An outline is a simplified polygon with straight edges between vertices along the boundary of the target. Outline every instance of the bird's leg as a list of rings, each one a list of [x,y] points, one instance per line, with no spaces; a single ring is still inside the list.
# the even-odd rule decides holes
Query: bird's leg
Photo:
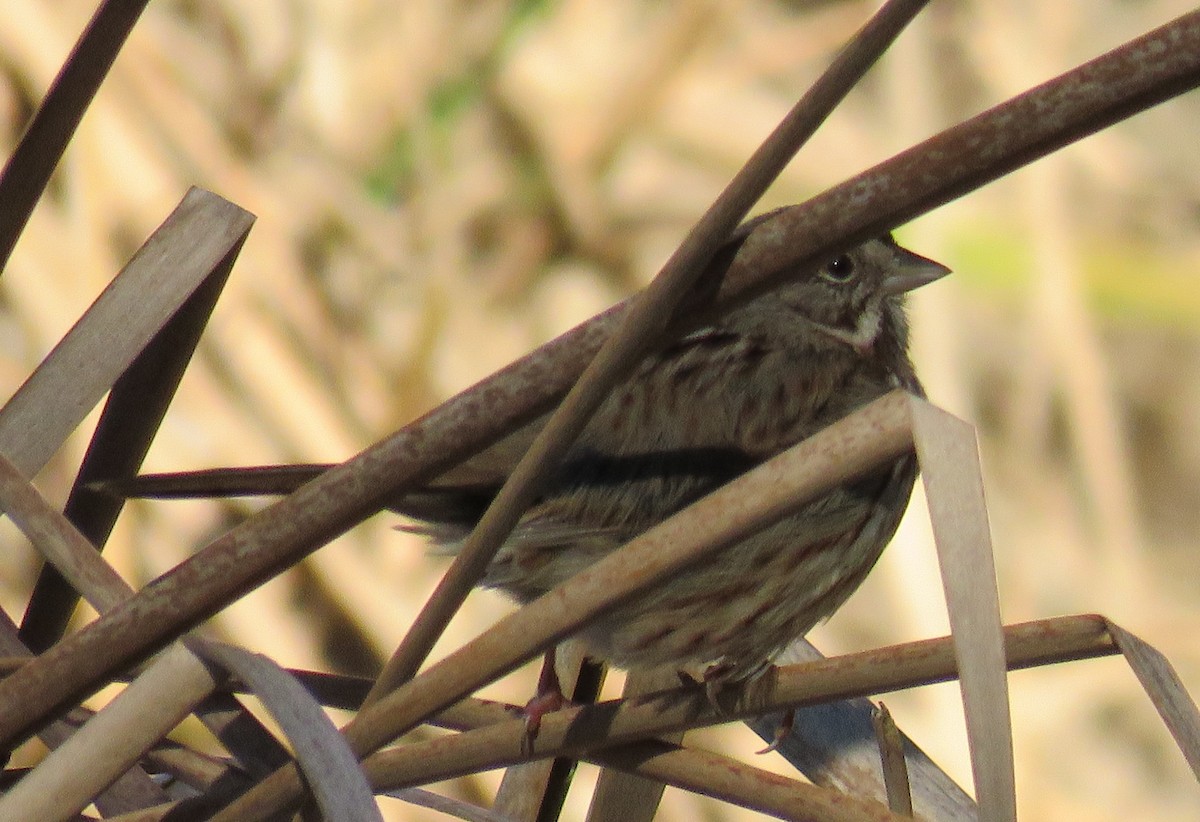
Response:
[[[565,707],[570,704],[563,692],[556,668],[556,647],[551,647],[545,654],[544,662],[539,676],[536,695],[523,707],[527,737],[531,742],[539,733],[542,716]]]

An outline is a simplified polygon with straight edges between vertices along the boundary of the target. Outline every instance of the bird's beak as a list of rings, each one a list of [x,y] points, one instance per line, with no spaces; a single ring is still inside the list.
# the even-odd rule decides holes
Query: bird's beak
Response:
[[[883,284],[883,290],[889,296],[902,294],[937,280],[951,273],[951,269],[935,261],[898,246],[895,248],[896,258],[896,265]]]

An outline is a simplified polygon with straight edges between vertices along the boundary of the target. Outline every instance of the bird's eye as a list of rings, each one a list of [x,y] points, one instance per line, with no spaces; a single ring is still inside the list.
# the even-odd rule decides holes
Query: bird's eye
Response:
[[[854,262],[849,255],[843,255],[836,258],[824,267],[822,274],[825,278],[836,283],[843,283],[847,281],[854,275],[855,269]]]

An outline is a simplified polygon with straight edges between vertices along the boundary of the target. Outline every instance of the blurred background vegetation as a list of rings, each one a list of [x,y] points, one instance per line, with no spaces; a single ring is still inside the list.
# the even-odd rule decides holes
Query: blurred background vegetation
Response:
[[[857,0],[570,0],[530,2],[411,0],[154,0],[116,63],[0,283],[0,382],[11,393],[193,183],[214,190],[260,216],[148,461],[148,470],[343,459],[522,353],[643,285],[704,208],[874,6]],[[979,427],[1006,621],[1098,610],[1166,652],[1195,696],[1200,690],[1200,580],[1195,532],[1200,521],[1200,288],[1200,98],[1191,95],[1138,117],[900,229],[902,242],[955,268],[956,274],[913,300],[916,356],[931,399]],[[799,201],[935,132],[1189,10],[1185,0],[935,1],[775,186],[762,208]],[[1195,819],[1200,791],[1126,665],[1118,657],[1012,675],[1020,805],[1030,819]],[[368,673],[391,652],[445,564],[381,515],[221,615],[219,631],[288,665]],[[865,588],[812,639],[829,654],[946,633],[947,622],[921,498]],[[94,0],[6,0],[0,7],[0,141],[8,152],[94,9]],[[262,503],[140,503],[129,507],[105,556],[139,587]],[[957,690],[949,684],[886,699],[901,725],[963,785],[970,782]],[[39,564],[6,522],[0,559],[0,606],[19,616]],[[479,593],[453,625],[442,649],[473,635],[509,605]],[[47,496],[62,500],[87,440],[83,433],[37,479]],[[668,789],[660,819],[737,818],[739,813]],[[702,744],[745,754],[760,744],[741,726],[696,734]],[[532,670],[493,687],[495,697],[523,702],[532,691]],[[475,800],[495,790],[487,776],[445,788]],[[575,790],[565,818],[581,818],[587,795]],[[393,819],[433,818],[390,802]]]

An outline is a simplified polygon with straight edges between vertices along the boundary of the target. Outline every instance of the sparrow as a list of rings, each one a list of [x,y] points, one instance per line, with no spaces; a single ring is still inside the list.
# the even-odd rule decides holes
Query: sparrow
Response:
[[[606,399],[492,561],[479,584],[502,591],[520,604],[535,599],[653,526],[751,468],[895,388],[924,395],[909,356],[905,294],[950,273],[947,267],[903,248],[890,234],[868,241],[652,353]],[[917,473],[915,456],[908,454],[807,504],[781,521],[677,575],[592,623],[579,634],[591,657],[630,671],[670,665],[681,671],[707,666],[706,685],[751,681],[766,671],[775,653],[833,613],[862,582],[893,535],[908,504]],[[397,501],[395,508],[417,518],[407,529],[426,535],[440,554],[457,551],[540,424],[536,423],[423,489]]]

